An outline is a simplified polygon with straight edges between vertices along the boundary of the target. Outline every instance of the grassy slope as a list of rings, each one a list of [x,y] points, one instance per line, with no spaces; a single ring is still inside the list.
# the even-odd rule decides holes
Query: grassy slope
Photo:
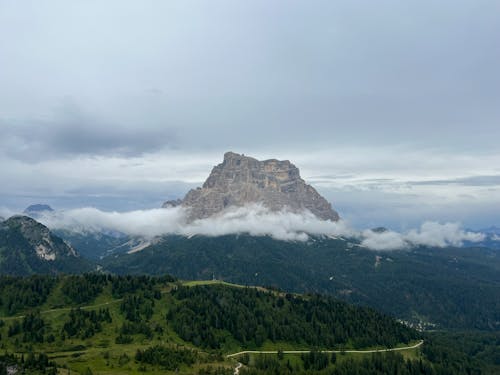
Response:
[[[184,367],[180,369],[180,374],[191,374],[197,371],[199,367],[214,366],[234,367],[236,359],[224,359],[226,354],[237,352],[244,349],[234,341],[225,346],[218,361],[208,358],[208,354],[183,341],[172,329],[165,318],[169,307],[178,302],[168,293],[175,284],[167,284],[162,286],[162,297],[155,305],[151,323],[163,327],[163,335],[155,334],[152,340],[148,339],[143,335],[134,335],[134,341],[130,344],[116,344],[114,340],[125,319],[120,310],[121,299],[112,298],[110,284],[106,287],[100,295],[92,301],[84,305],[82,309],[90,310],[102,307],[109,308],[113,322],[103,324],[103,330],[87,340],[72,338],[61,341],[58,336],[72,306],[67,305],[59,285],[55,287],[48,299],[39,309],[42,317],[50,328],[48,333],[53,332],[57,339],[53,343],[33,344],[23,344],[16,341],[16,337],[8,338],[7,331],[12,320],[21,319],[26,312],[19,313],[14,316],[1,318],[6,324],[0,328],[1,340],[1,349],[19,353],[27,352],[31,349],[44,352],[61,367],[68,367],[72,373],[84,371],[87,367],[91,368],[94,374],[146,374],[169,373],[162,369],[149,366],[140,372],[139,365],[133,360],[137,349],[143,349],[156,344],[162,344],[192,348],[200,351],[202,357],[206,357],[203,364],[196,364],[191,368]],[[279,343],[266,342],[261,349],[272,350],[282,349],[287,350],[308,348],[297,348],[287,342]],[[193,281],[183,282],[183,285],[189,286],[223,284],[229,287],[243,287],[240,285],[227,283],[215,280],[207,281]],[[408,358],[418,357],[420,352],[417,348],[402,352]],[[294,362],[298,361],[300,356],[287,354],[286,358]],[[360,357],[364,354],[344,354],[341,358]]]
[[[56,338],[56,342],[33,345],[33,349],[37,351],[44,351],[61,366],[68,366],[71,370],[81,372],[90,366],[94,373],[105,374],[118,374],[122,373],[139,374],[158,373],[158,369],[149,367],[149,371],[138,371],[138,365],[133,361],[137,349],[143,349],[156,344],[180,345],[187,347],[193,347],[180,339],[177,335],[168,325],[165,316],[168,310],[168,306],[175,302],[168,292],[168,286],[164,287],[162,298],[156,305],[151,322],[164,328],[163,336],[156,335],[151,341],[143,335],[134,335],[134,342],[130,344],[115,344],[114,340],[120,327],[126,321],[120,310],[121,299],[116,299],[111,296],[110,286],[107,286],[103,292],[89,305],[82,308],[88,310],[108,307],[113,321],[109,324],[103,324],[103,330],[89,339],[83,340],[76,338],[67,339],[63,342]],[[59,333],[72,306],[60,306],[60,292],[57,288],[47,301],[40,309],[41,315],[50,328],[50,332]],[[26,352],[28,347],[19,348],[13,340],[2,340],[2,349],[18,352]],[[7,338],[8,323],[1,330],[2,337]],[[22,314],[2,319],[7,322],[14,319],[21,319]],[[119,362],[124,353],[131,359],[126,363],[124,358]],[[192,370],[187,368],[179,373],[190,374]]]

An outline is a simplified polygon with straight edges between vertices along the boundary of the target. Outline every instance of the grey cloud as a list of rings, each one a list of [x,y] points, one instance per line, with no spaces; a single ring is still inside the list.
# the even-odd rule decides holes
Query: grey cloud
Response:
[[[410,188],[431,186],[418,181],[419,177],[436,180],[434,186],[452,184],[482,188],[497,184],[498,163],[482,158],[483,153],[498,154],[500,111],[500,49],[500,2],[485,0],[402,1],[362,2],[321,0],[313,2],[278,0],[237,1],[233,0],[144,2],[110,0],[103,3],[55,1],[30,3],[28,12],[23,2],[0,2],[0,49],[3,58],[0,73],[0,164],[2,171],[1,204],[16,204],[15,194],[23,194],[22,203],[32,199],[56,200],[64,207],[76,207],[78,202],[110,209],[151,207],[162,198],[159,190],[149,191],[139,168],[132,168],[132,156],[153,154],[159,160],[171,157],[162,149],[178,150],[178,159],[193,160],[193,154],[214,155],[231,149],[249,154],[291,159],[312,153],[309,165],[320,164],[309,181],[317,183],[346,218],[364,225],[413,225],[425,218],[462,220],[468,225],[498,223],[498,215],[492,208],[498,201],[493,190],[476,205],[469,204],[474,192],[463,192],[455,202],[443,207],[414,193]],[[199,178],[189,171],[174,171],[174,163],[144,174],[144,178],[184,179],[187,185]],[[117,165],[102,160],[121,156],[132,177],[116,174]],[[385,190],[409,180],[405,198]],[[107,167],[86,167],[81,158],[94,158]],[[78,177],[60,165],[66,158],[79,173]],[[165,185],[165,198],[185,193]],[[127,193],[119,187],[134,179],[135,187]],[[455,179],[471,173],[483,173],[484,178]],[[349,176],[362,175],[357,181],[338,187]],[[389,154],[380,159],[372,152],[378,149]],[[349,148],[356,150],[358,158],[344,155]],[[441,160],[430,160],[437,149]],[[327,151],[324,158],[314,152]],[[337,186],[327,186],[333,179]]]
[[[411,181],[407,183],[414,185],[439,185],[458,184],[466,186],[500,186],[500,175],[483,175],[481,176],[473,176],[461,178],[457,178],[437,180],[415,181]]]
[[[166,126],[149,126],[145,124],[117,124],[90,114],[79,106],[74,100],[66,98],[48,119],[25,119],[21,121],[0,119],[3,134],[1,142],[3,152],[12,157],[22,160],[41,160],[49,158],[60,158],[69,156],[88,155],[111,155],[133,156],[157,151],[166,148],[175,148],[177,138],[175,128]]]
[[[353,190],[320,188],[319,191],[331,202],[343,219],[358,227],[373,228],[381,226],[392,228],[399,231],[418,226],[424,221],[454,222],[458,221],[470,228],[483,228],[498,222],[498,206],[500,202],[498,191],[487,194],[479,199],[461,199],[448,201],[444,199],[437,198],[431,194],[405,194],[376,190]]]
[[[419,1],[401,2],[396,0],[358,5],[349,1],[318,1],[313,4],[296,1],[251,1],[214,1],[209,7],[202,2],[151,3],[146,6],[124,1],[102,4],[84,3],[72,6],[56,1],[46,4],[32,4],[34,16],[25,13],[22,5],[3,6],[0,13],[0,48],[5,56],[0,74],[0,116],[22,122],[29,118],[25,113],[46,113],[55,101],[68,94],[88,110],[93,127],[87,122],[54,134],[56,139],[39,137],[40,150],[47,151],[52,146],[55,152],[137,153],[158,148],[174,135],[179,148],[187,149],[266,148],[297,148],[309,144],[325,148],[343,144],[368,144],[385,145],[400,142],[418,146],[429,145],[456,150],[465,147],[495,148],[499,132],[500,73],[496,66],[500,56],[496,46],[500,33],[498,18],[500,4],[489,1]],[[165,127],[177,129],[175,134],[165,131]],[[93,20],[92,28],[86,21],[89,14]]]

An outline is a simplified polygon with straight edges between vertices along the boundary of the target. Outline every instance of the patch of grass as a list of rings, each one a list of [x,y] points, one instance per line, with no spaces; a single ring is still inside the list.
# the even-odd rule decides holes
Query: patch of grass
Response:
[[[190,287],[204,285],[223,285],[233,287],[243,288],[246,286],[237,284],[226,282],[222,280],[194,280],[192,281],[183,281],[182,284],[184,286]]]

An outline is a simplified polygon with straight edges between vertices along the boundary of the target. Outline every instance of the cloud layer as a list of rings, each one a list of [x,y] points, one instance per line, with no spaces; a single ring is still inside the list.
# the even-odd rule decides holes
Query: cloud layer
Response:
[[[101,211],[95,208],[84,208],[48,213],[39,219],[43,223],[52,229],[67,229],[79,231],[93,231],[112,230],[122,232],[129,235],[151,237],[172,234],[191,236],[195,235],[216,236],[245,233],[256,236],[270,236],[278,240],[293,241],[306,241],[312,236],[323,236],[353,238],[360,241],[361,246],[375,250],[388,250],[405,249],[415,246],[432,246],[436,247],[461,246],[464,241],[475,242],[483,240],[485,235],[465,231],[456,223],[441,224],[436,222],[426,222],[418,229],[413,229],[402,234],[392,231],[374,231],[370,230],[358,231],[352,228],[345,221],[333,222],[320,220],[309,212],[295,213],[286,211],[272,212],[260,205],[251,205],[229,210],[218,216],[188,223],[185,209],[179,207],[163,209],[141,210],[121,213]]]
[[[419,229],[412,229],[408,232],[402,233],[391,231],[378,232],[370,230],[366,230],[362,232],[362,245],[374,250],[392,250],[403,249],[415,246],[431,246],[433,247],[462,246],[464,242],[478,242],[485,239],[485,235],[481,233],[477,233],[463,230],[458,223],[449,223],[441,224],[437,222],[424,222]]]
[[[444,222],[457,221],[476,228],[500,224],[496,208],[500,205],[500,156],[498,147],[500,114],[499,25],[500,2],[488,0],[464,1],[444,0],[363,2],[320,0],[313,2],[286,0],[143,1],[109,0],[105,2],[52,0],[48,2],[31,1],[29,7],[18,1],[0,1],[0,172],[0,204],[19,211],[31,203],[46,202],[57,208],[93,206],[106,210],[129,210],[159,207],[163,200],[182,197],[188,189],[202,182],[225,151],[231,150],[262,158],[290,159],[346,219],[360,227],[384,225],[398,230],[413,227],[428,219]]]

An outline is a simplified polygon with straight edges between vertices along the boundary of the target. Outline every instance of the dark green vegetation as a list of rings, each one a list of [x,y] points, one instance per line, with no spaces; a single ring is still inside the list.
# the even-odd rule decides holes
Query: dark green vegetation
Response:
[[[175,236],[166,237],[163,241],[134,254],[127,254],[105,258],[102,265],[112,272],[122,274],[148,274],[157,275],[168,273],[184,279],[210,279],[214,275],[221,279],[245,285],[260,285],[275,286],[290,292],[329,294],[352,303],[370,306],[407,321],[426,325],[431,328],[475,329],[496,331],[500,329],[500,255],[498,251],[481,248],[416,248],[408,251],[378,252],[365,249],[341,239],[315,238],[306,243],[277,241],[270,237],[236,236],[207,237],[197,236],[190,238]]]
[[[494,374],[500,374],[500,333],[484,332],[436,332],[427,334],[426,344],[423,348],[423,353],[434,362],[442,363],[444,367],[459,369],[462,368],[483,368],[483,373]]]
[[[157,365],[167,370],[174,370],[180,367],[181,364],[193,365],[196,361],[198,356],[197,351],[189,349],[181,348],[182,349],[169,347],[161,345],[156,345],[143,350],[138,349],[135,358],[136,361],[143,364]]]
[[[298,296],[277,291],[217,284],[186,286],[170,277],[122,276],[86,274],[81,276],[62,276],[0,277],[1,314],[0,331],[2,353],[9,353],[0,358],[0,372],[8,366],[26,369],[26,373],[53,374],[55,366],[70,369],[72,374],[174,373],[193,374],[232,374],[236,365],[234,360],[224,358],[226,354],[248,349],[285,350],[313,350],[300,355],[284,354],[282,350],[273,355],[240,355],[241,374],[352,374],[382,374],[389,373],[410,374],[493,374],[500,368],[497,356],[500,338],[493,333],[476,335],[466,340],[467,336],[450,337],[445,334],[426,335],[424,345],[417,349],[375,354],[352,354],[343,352],[353,348],[379,348],[414,344],[420,334],[371,309],[351,306],[332,298],[315,295]],[[321,353],[321,349],[338,348],[341,352],[334,354]]]
[[[62,337],[78,337],[82,339],[87,339],[102,331],[102,325],[106,323],[111,323],[112,319],[108,309],[103,309],[87,311],[77,308],[75,309],[71,309],[68,320],[64,325],[61,333]]]
[[[401,354],[389,352],[389,353],[379,353],[368,355],[360,359],[348,358],[344,358],[340,355],[317,352],[310,352],[312,353],[302,355],[301,358],[303,365],[293,364],[287,359],[280,359],[275,356],[262,356],[254,360],[254,367],[248,369],[244,369],[239,372],[243,375],[291,374],[348,375],[352,374],[361,375],[384,375],[388,374],[409,375],[425,375],[452,374],[451,372],[437,368],[429,363],[420,359],[405,359]],[[456,372],[455,374],[468,373],[466,372]]]
[[[49,360],[48,356],[45,354],[34,354],[32,352],[25,356],[24,355],[18,356],[7,353],[0,355],[0,375],[5,375],[14,373],[38,375],[57,375],[57,368],[55,363]]]
[[[109,256],[101,261],[104,268],[115,274],[140,274],[161,275],[167,273],[185,279],[210,279],[214,275],[221,279],[245,285],[266,285],[280,288],[290,292],[328,294],[351,303],[369,306],[426,329],[472,329],[496,331],[500,329],[500,252],[484,248],[416,248],[408,251],[378,252],[365,249],[352,242],[341,239],[315,238],[306,243],[277,241],[270,237],[236,236],[209,237],[197,236],[190,238],[179,236],[167,236],[158,243],[136,253]],[[49,232],[47,228],[30,218],[18,216],[0,223],[0,274],[26,275],[36,273],[80,273],[94,268],[89,261],[81,258],[58,237]],[[115,253],[123,250],[122,242],[129,239],[112,233],[104,234],[82,234],[74,238],[74,243],[85,249],[85,253],[94,258],[106,248]],[[66,302],[82,303],[100,290],[90,291],[89,297],[76,286],[67,286],[75,289],[65,294],[70,298]]]
[[[84,257],[91,260],[97,260],[107,255],[126,252],[132,248],[130,241],[134,240],[126,235],[115,233],[91,232],[80,232],[65,230],[55,230],[54,234],[62,238],[69,243]]]
[[[19,275],[27,275],[37,273],[47,274],[60,272],[73,273],[79,273],[89,271],[93,268],[90,262],[78,256],[73,249],[66,244],[62,239],[54,235],[44,226],[31,218],[24,216],[14,216],[5,221],[0,222],[0,274]]]
[[[292,343],[302,347],[339,348],[343,347],[364,348],[374,346],[394,347],[398,343],[407,343],[418,338],[416,332],[371,309],[352,306],[329,297],[316,296],[298,297],[288,294],[279,296],[252,288],[232,288],[214,285],[215,286],[181,287],[171,293],[180,302],[169,311],[168,319],[172,321],[172,326],[183,340],[192,342],[197,346],[216,349],[221,347],[229,338],[236,341],[243,347],[259,348],[267,341]]]
[[[2,276],[4,277],[0,277],[0,310],[3,314],[1,315],[11,315],[20,311],[40,306],[44,303],[54,287],[57,279],[53,277],[41,276],[33,276],[29,278]]]

